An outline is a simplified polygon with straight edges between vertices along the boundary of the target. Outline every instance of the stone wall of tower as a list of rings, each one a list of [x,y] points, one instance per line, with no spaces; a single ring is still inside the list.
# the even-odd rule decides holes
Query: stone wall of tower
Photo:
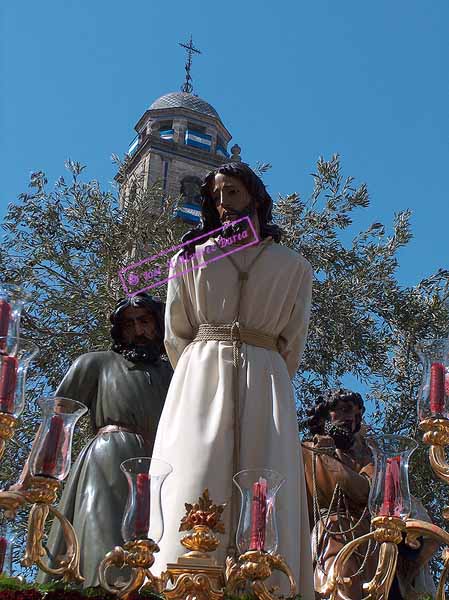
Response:
[[[177,158],[172,158],[169,164],[169,174],[167,190],[167,194],[174,198],[178,197],[181,191],[181,183],[185,176],[195,176],[201,179],[210,171],[212,167],[196,163],[176,157]]]

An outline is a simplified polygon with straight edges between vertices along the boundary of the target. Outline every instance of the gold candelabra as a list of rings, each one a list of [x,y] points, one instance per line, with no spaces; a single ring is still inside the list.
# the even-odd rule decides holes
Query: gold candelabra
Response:
[[[106,590],[125,600],[147,580],[143,589],[150,589],[161,594],[168,600],[183,600],[190,598],[197,600],[224,600],[226,593],[231,593],[243,586],[250,587],[259,600],[275,600],[275,596],[267,588],[266,581],[274,570],[279,570],[288,577],[291,595],[296,594],[296,583],[286,561],[279,555],[273,555],[257,550],[244,553],[238,560],[228,557],[226,561],[226,569],[217,563],[212,554],[221,543],[214,533],[226,533],[221,518],[225,505],[216,505],[211,501],[207,488],[195,504],[185,504],[186,513],[181,522],[179,531],[192,532],[181,538],[181,543],[188,551],[178,558],[177,563],[167,565],[167,569],[158,577],[152,575],[150,569],[154,562],[154,553],[160,550],[153,540],[140,540],[128,542],[122,547],[117,547],[104,558],[99,568],[99,576],[101,584]],[[131,576],[129,581],[121,586],[107,582],[107,569],[112,566],[127,566],[131,568]]]
[[[44,477],[31,477],[27,486],[23,491],[14,491],[10,490],[0,491],[0,507],[4,509],[7,518],[14,518],[18,509],[27,504],[31,504],[28,524],[26,550],[21,563],[25,566],[30,566],[34,564],[46,573],[56,576],[62,576],[64,581],[79,583],[84,581],[79,569],[80,555],[79,544],[74,530],[70,522],[52,505],[55,501],[61,484],[55,479]],[[56,568],[50,568],[43,559],[46,553],[42,545],[45,523],[49,513],[60,521],[66,545],[66,552],[64,556],[58,558]]]
[[[412,547],[417,548],[420,544],[417,538],[422,537],[432,539],[443,545],[442,558],[443,567],[438,584],[435,600],[445,600],[445,590],[447,579],[449,575],[449,533],[437,525],[419,519],[379,516],[372,519],[372,531],[346,544],[338,553],[330,570],[326,586],[321,592],[328,595],[329,600],[336,600],[339,596],[341,586],[350,583],[350,578],[343,576],[346,564],[357,548],[371,539],[379,544],[378,562],[375,574],[372,580],[363,584],[364,600],[387,600],[396,571],[398,554],[398,545],[404,540]],[[449,444],[449,420],[444,418],[431,417],[420,421],[420,428],[424,431],[423,440],[429,447],[429,461],[434,472],[444,483],[449,483],[449,464],[446,458],[446,448]],[[443,518],[449,521],[449,507],[443,509]]]

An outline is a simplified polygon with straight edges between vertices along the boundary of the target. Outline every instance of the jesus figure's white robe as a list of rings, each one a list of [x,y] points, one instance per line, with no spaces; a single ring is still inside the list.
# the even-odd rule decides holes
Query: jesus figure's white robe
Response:
[[[223,515],[226,531],[220,547],[214,555],[220,563],[224,562],[230,527],[229,512],[233,482],[233,401],[232,384],[234,373],[232,343],[222,341],[192,342],[201,323],[231,323],[236,316],[239,297],[238,273],[229,258],[225,257],[169,281],[166,310],[166,347],[174,372],[157,432],[153,455],[170,463],[174,469],[162,487],[162,504],[165,530],[152,572],[157,574],[186,551],[180,544],[179,523],[185,512],[184,502],[194,503],[207,487],[214,503],[228,503]],[[231,255],[241,270],[247,269],[263,244],[267,246],[250,270],[241,300],[239,321],[241,326],[280,338],[279,345],[282,353],[246,344],[240,348],[240,470],[247,468],[268,468],[280,472],[287,480],[275,497],[279,536],[278,552],[286,559],[295,576],[303,600],[314,600],[313,579],[307,504],[302,457],[299,450],[296,411],[291,380],[298,368],[307,335],[311,300],[312,272],[310,264],[299,254],[266,238],[258,245],[241,250]],[[211,239],[196,248],[197,257],[211,246],[217,257],[221,252]],[[205,261],[213,255],[204,253]]]

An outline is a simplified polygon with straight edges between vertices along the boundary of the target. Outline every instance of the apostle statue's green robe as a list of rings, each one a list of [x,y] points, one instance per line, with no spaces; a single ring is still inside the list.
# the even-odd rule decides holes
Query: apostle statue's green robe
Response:
[[[158,423],[173,371],[168,362],[159,359],[154,363],[133,363],[114,351],[84,353],[73,363],[57,390],[56,395],[78,400],[88,407],[93,429],[97,433],[85,446],[74,464],[66,481],[59,509],[73,525],[79,541],[81,552],[80,570],[85,579],[84,588],[99,585],[98,566],[105,555],[117,545],[122,545],[121,524],[128,493],[128,485],[119,465],[125,460],[141,456],[151,456]],[[62,534],[59,524],[56,520],[52,526],[47,545],[50,556],[57,556],[65,552]],[[100,430],[107,426],[116,426],[114,431],[104,432]],[[38,578],[40,582],[48,580],[48,576],[40,573]]]

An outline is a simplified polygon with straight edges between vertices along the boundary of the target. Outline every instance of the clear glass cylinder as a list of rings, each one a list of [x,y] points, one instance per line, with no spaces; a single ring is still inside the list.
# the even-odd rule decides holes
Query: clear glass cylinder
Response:
[[[373,454],[375,469],[369,496],[369,509],[372,517],[381,516],[390,516],[405,519],[410,515],[411,503],[408,472],[409,460],[417,445],[416,441],[408,437],[397,435],[384,435],[382,436],[368,436],[366,440]]]
[[[127,479],[128,485],[128,498],[123,517],[121,531],[124,542],[141,539],[150,539],[158,543],[163,536],[164,526],[161,499],[161,489],[166,478],[172,471],[172,466],[164,461],[148,457],[137,457],[123,462],[120,467]]]
[[[419,422],[428,418],[449,418],[449,338],[423,340],[416,346],[416,350],[422,364],[423,371],[421,384],[418,393],[418,416]]]
[[[25,403],[25,383],[27,370],[32,359],[38,354],[39,350],[36,345],[29,341],[22,338],[19,339],[12,336],[4,336],[0,338],[0,412],[10,414],[17,417],[22,413]]]
[[[234,475],[233,480],[241,494],[241,505],[239,521],[236,536],[236,544],[240,555],[250,550],[260,550],[271,554],[276,552],[278,545],[278,532],[275,507],[275,497],[285,480],[282,475],[275,471],[267,469],[245,469]]]
[[[19,286],[12,284],[0,283],[0,338],[11,336],[19,339],[20,329],[20,319],[22,310],[25,304],[29,301],[31,296]],[[2,341],[0,339],[0,350],[3,349],[1,345]]]
[[[74,428],[79,418],[87,412],[87,407],[78,401],[62,397],[43,397],[37,401],[43,413],[43,421],[37,434],[30,456],[29,463],[31,475],[54,478],[61,481],[68,475],[71,465],[71,451]]]
[[[15,536],[11,534],[3,524],[0,528],[0,576],[9,577],[13,576],[13,553]]]

